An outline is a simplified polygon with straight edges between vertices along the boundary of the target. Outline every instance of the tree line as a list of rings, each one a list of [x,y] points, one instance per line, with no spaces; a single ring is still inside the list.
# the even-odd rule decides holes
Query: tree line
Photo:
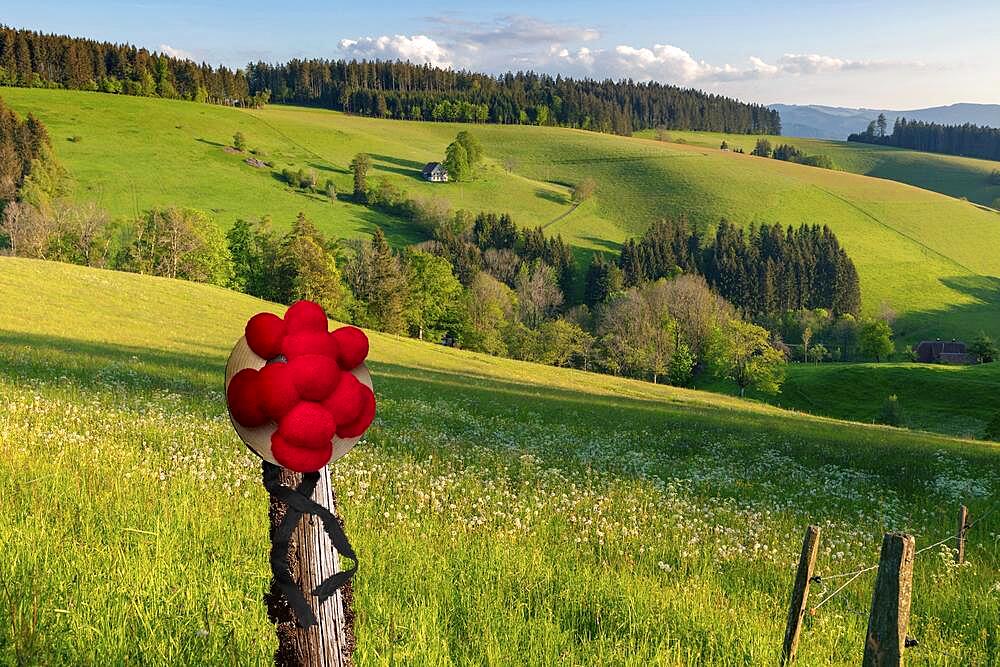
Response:
[[[756,143],[751,155],[785,161],[827,169],[836,169],[833,160],[826,154],[808,155],[793,145],[786,143],[780,144],[774,148],[767,138],[759,138]],[[724,139],[720,147],[723,151],[729,147]]]
[[[578,79],[528,72],[506,73],[497,76],[394,61],[294,60],[283,64],[249,63],[246,72],[250,93],[269,91],[272,101],[322,107],[368,116],[414,120],[553,125],[627,134],[637,130],[660,127],[681,130],[698,130],[737,133],[780,134],[780,114],[761,105],[744,103],[719,95],[653,82]]]
[[[960,125],[947,125],[903,118],[896,118],[891,133],[887,132],[887,122],[883,113],[862,132],[851,134],[847,141],[907,148],[922,151],[941,153],[993,160],[1000,160],[1000,129],[967,123]]]
[[[396,61],[292,60],[284,64],[250,63],[244,71],[212,66],[128,45],[0,26],[0,85],[65,88],[260,107],[269,101],[324,107],[367,116],[413,120],[553,125],[624,134],[655,127],[751,134],[780,134],[780,114],[762,105],[745,103],[719,95],[653,82],[578,79],[527,72],[508,73],[495,76]]]
[[[0,26],[0,85],[88,90],[131,95],[184,99],[202,102],[258,106],[268,101],[266,92],[250,95],[247,79],[243,72],[173,57],[134,46]]]
[[[47,190],[46,184],[33,183],[28,179],[34,171],[36,183],[46,170],[54,166],[54,161],[51,156],[51,144],[49,135],[44,125],[38,118],[31,114],[22,120],[0,97],[0,207],[7,201],[12,200],[28,181],[29,189],[40,186]]]
[[[599,256],[588,270],[586,293],[591,305],[615,289],[615,273],[625,287],[686,273],[701,275],[714,290],[747,315],[761,321],[771,320],[788,311],[823,308],[837,315],[847,314],[857,316],[861,307],[859,278],[853,263],[829,227],[813,225],[783,228],[779,225],[752,225],[747,230],[722,220],[712,238],[706,239],[683,220],[667,220],[652,224],[640,239],[629,239],[623,245],[615,267]]]

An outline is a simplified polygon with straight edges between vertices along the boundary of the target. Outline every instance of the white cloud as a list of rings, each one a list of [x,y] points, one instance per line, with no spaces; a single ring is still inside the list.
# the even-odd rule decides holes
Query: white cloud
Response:
[[[849,60],[817,54],[785,54],[772,64],[756,56],[751,56],[746,67],[736,67],[729,64],[716,65],[697,59],[684,49],[668,44],[655,44],[651,48],[619,45],[612,49],[592,49],[582,47],[573,52],[560,47],[551,48],[549,54],[557,67],[566,65],[577,73],[598,77],[631,78],[642,81],[652,80],[682,84],[722,82],[793,76],[806,76],[839,72],[921,67],[922,63],[910,62]]]
[[[444,17],[432,17],[427,19],[430,23],[438,25],[441,33],[449,41],[457,45],[462,45],[474,50],[487,46],[493,47],[522,48],[526,46],[544,44],[550,45],[571,42],[590,42],[600,38],[600,32],[593,28],[554,24],[533,17],[520,15],[501,16],[490,22],[473,22]]]
[[[191,52],[181,49],[173,47],[167,44],[160,44],[159,49],[162,53],[174,58],[190,60],[196,60]]]
[[[447,68],[452,66],[453,60],[448,50],[426,35],[407,36],[403,35],[383,36],[376,37],[362,37],[358,39],[343,39],[337,44],[347,58],[401,60]]]

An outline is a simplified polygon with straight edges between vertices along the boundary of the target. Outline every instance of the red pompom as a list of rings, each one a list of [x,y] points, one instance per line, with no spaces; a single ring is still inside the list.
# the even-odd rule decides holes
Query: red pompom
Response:
[[[296,446],[276,431],[271,438],[271,450],[275,460],[281,465],[291,470],[304,473],[317,471],[329,462],[332,455],[332,442],[327,441],[324,446],[316,448],[305,448]]]
[[[372,422],[375,415],[376,405],[374,394],[366,385],[361,384],[363,405],[360,414],[356,419],[349,423],[338,425],[336,432],[337,436],[343,438],[352,438],[360,436],[365,432]]]
[[[369,351],[369,342],[365,333],[356,327],[350,326],[344,326],[333,331],[330,335],[332,339],[336,341],[336,345],[338,352],[338,360],[343,370],[352,370],[361,364],[367,356]]]
[[[299,333],[305,331],[312,331],[327,332],[328,326],[327,317],[321,306],[312,301],[300,300],[291,305],[285,314],[284,318],[288,333]]]
[[[278,429],[282,436],[292,444],[302,447],[319,448],[331,441],[335,434],[336,425],[330,413],[317,403],[306,401],[297,403],[281,420]]]
[[[317,354],[306,354],[294,358],[288,362],[288,367],[299,396],[310,401],[321,401],[329,396],[334,390],[340,379],[341,371],[335,360],[329,356]]]
[[[329,334],[323,332],[308,331],[285,335],[280,352],[290,361],[300,356],[311,354],[317,354],[329,356],[333,359],[337,359],[337,349],[336,344]]]
[[[257,370],[252,368],[246,368],[237,373],[231,378],[227,390],[227,401],[231,414],[236,422],[246,427],[251,428],[263,425],[270,420],[264,412],[259,400],[259,375]]]
[[[265,312],[254,315],[248,322],[245,329],[247,343],[251,350],[259,356],[269,360],[281,353],[281,343],[286,331],[285,323],[279,316]]]
[[[363,384],[352,374],[344,371],[335,389],[322,403],[323,407],[330,412],[336,424],[346,424],[355,420],[360,414],[364,404]]]
[[[258,381],[260,405],[269,418],[277,422],[283,417],[298,403],[300,399],[287,363],[275,362],[264,366],[259,372]]]

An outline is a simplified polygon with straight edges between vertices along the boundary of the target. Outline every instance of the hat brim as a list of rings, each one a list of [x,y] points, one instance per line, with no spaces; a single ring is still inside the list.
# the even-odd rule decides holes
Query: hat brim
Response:
[[[227,401],[227,410],[234,429],[247,447],[262,459],[276,465],[280,466],[273,456],[271,448],[271,437],[278,427],[273,421],[259,427],[249,428],[237,423],[228,407]],[[234,347],[227,363],[225,378],[225,389],[227,390],[232,377],[241,370],[248,368],[261,369],[266,365],[267,361],[252,351],[246,341],[245,337],[241,337]],[[335,436],[332,440],[332,454],[328,464],[346,455],[363,436],[351,438],[340,438]],[[373,389],[371,376],[365,364],[362,364],[350,371],[360,382]]]

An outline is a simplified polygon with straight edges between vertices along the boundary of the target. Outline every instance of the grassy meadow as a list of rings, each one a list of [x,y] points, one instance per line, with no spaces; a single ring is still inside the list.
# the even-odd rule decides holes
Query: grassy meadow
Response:
[[[951,533],[957,504],[968,503],[973,520],[995,505],[1000,481],[999,445],[824,419],[723,396],[504,360],[372,332],[371,364],[379,403],[377,420],[361,445],[331,468],[348,533],[362,560],[354,592],[359,665],[417,664],[714,665],[776,664],[802,531],[810,521],[823,527],[817,572],[830,576],[874,563],[884,530],[911,530],[920,549]],[[0,258],[0,545],[0,616],[0,664],[267,664],[276,644],[260,598],[268,585],[266,496],[259,482],[259,465],[230,430],[221,387],[225,360],[248,315],[277,306],[204,285],[28,260]],[[910,632],[921,644],[907,653],[913,666],[1000,662],[1000,510],[969,531],[968,566],[953,567],[947,543],[917,556]],[[803,665],[855,665],[861,657],[873,573],[865,574],[807,620],[798,658]],[[814,603],[840,580],[813,586]]]
[[[1000,215],[974,204],[901,183],[719,151],[715,146],[671,143],[547,127],[483,125],[472,128],[483,143],[488,160],[477,180],[463,184],[428,184],[417,173],[423,162],[442,158],[447,143],[466,125],[369,119],[322,110],[271,105],[261,110],[242,110],[175,101],[38,89],[3,89],[3,97],[19,112],[35,111],[50,128],[58,155],[72,177],[71,195],[80,200],[96,200],[116,215],[125,216],[155,205],[179,204],[209,210],[221,225],[267,214],[282,228],[302,210],[326,232],[342,237],[360,237],[381,225],[396,244],[418,240],[421,233],[406,224],[357,205],[291,190],[277,177],[283,167],[313,169],[345,193],[350,186],[349,161],[358,150],[372,154],[374,179],[385,176],[413,196],[446,198],[457,208],[510,211],[521,225],[545,225],[548,232],[561,234],[579,251],[581,259],[594,250],[616,250],[622,241],[663,216],[683,216],[706,229],[724,217],[736,223],[827,224],[835,231],[859,269],[865,310],[872,312],[886,302],[900,314],[898,337],[909,342],[928,337],[968,337],[1000,321]],[[250,146],[264,150],[275,169],[256,169],[225,149],[237,129],[245,134]],[[569,202],[569,187],[587,176],[599,183],[595,197],[575,210]]]
[[[1000,410],[1000,363],[971,366],[955,366],[900,362],[896,363],[795,363],[787,365],[785,381],[779,395],[768,395],[749,390],[748,396],[784,408],[841,419],[870,423],[877,418],[887,397],[896,394],[902,408],[904,425],[911,428],[970,438],[982,438],[987,424]],[[710,380],[700,388],[735,395],[737,390],[723,382]]]
[[[767,136],[773,146],[783,143],[791,144],[809,155],[828,155],[839,170],[896,181],[997,209],[1000,198],[1000,185],[989,183],[991,172],[1000,168],[1000,163],[988,160],[843,141],[781,136]],[[754,147],[758,137],[706,132],[669,131],[666,139],[704,148],[718,149],[724,139],[733,149],[738,147],[749,153]],[[637,133],[640,137],[653,138],[657,133],[650,130]]]

